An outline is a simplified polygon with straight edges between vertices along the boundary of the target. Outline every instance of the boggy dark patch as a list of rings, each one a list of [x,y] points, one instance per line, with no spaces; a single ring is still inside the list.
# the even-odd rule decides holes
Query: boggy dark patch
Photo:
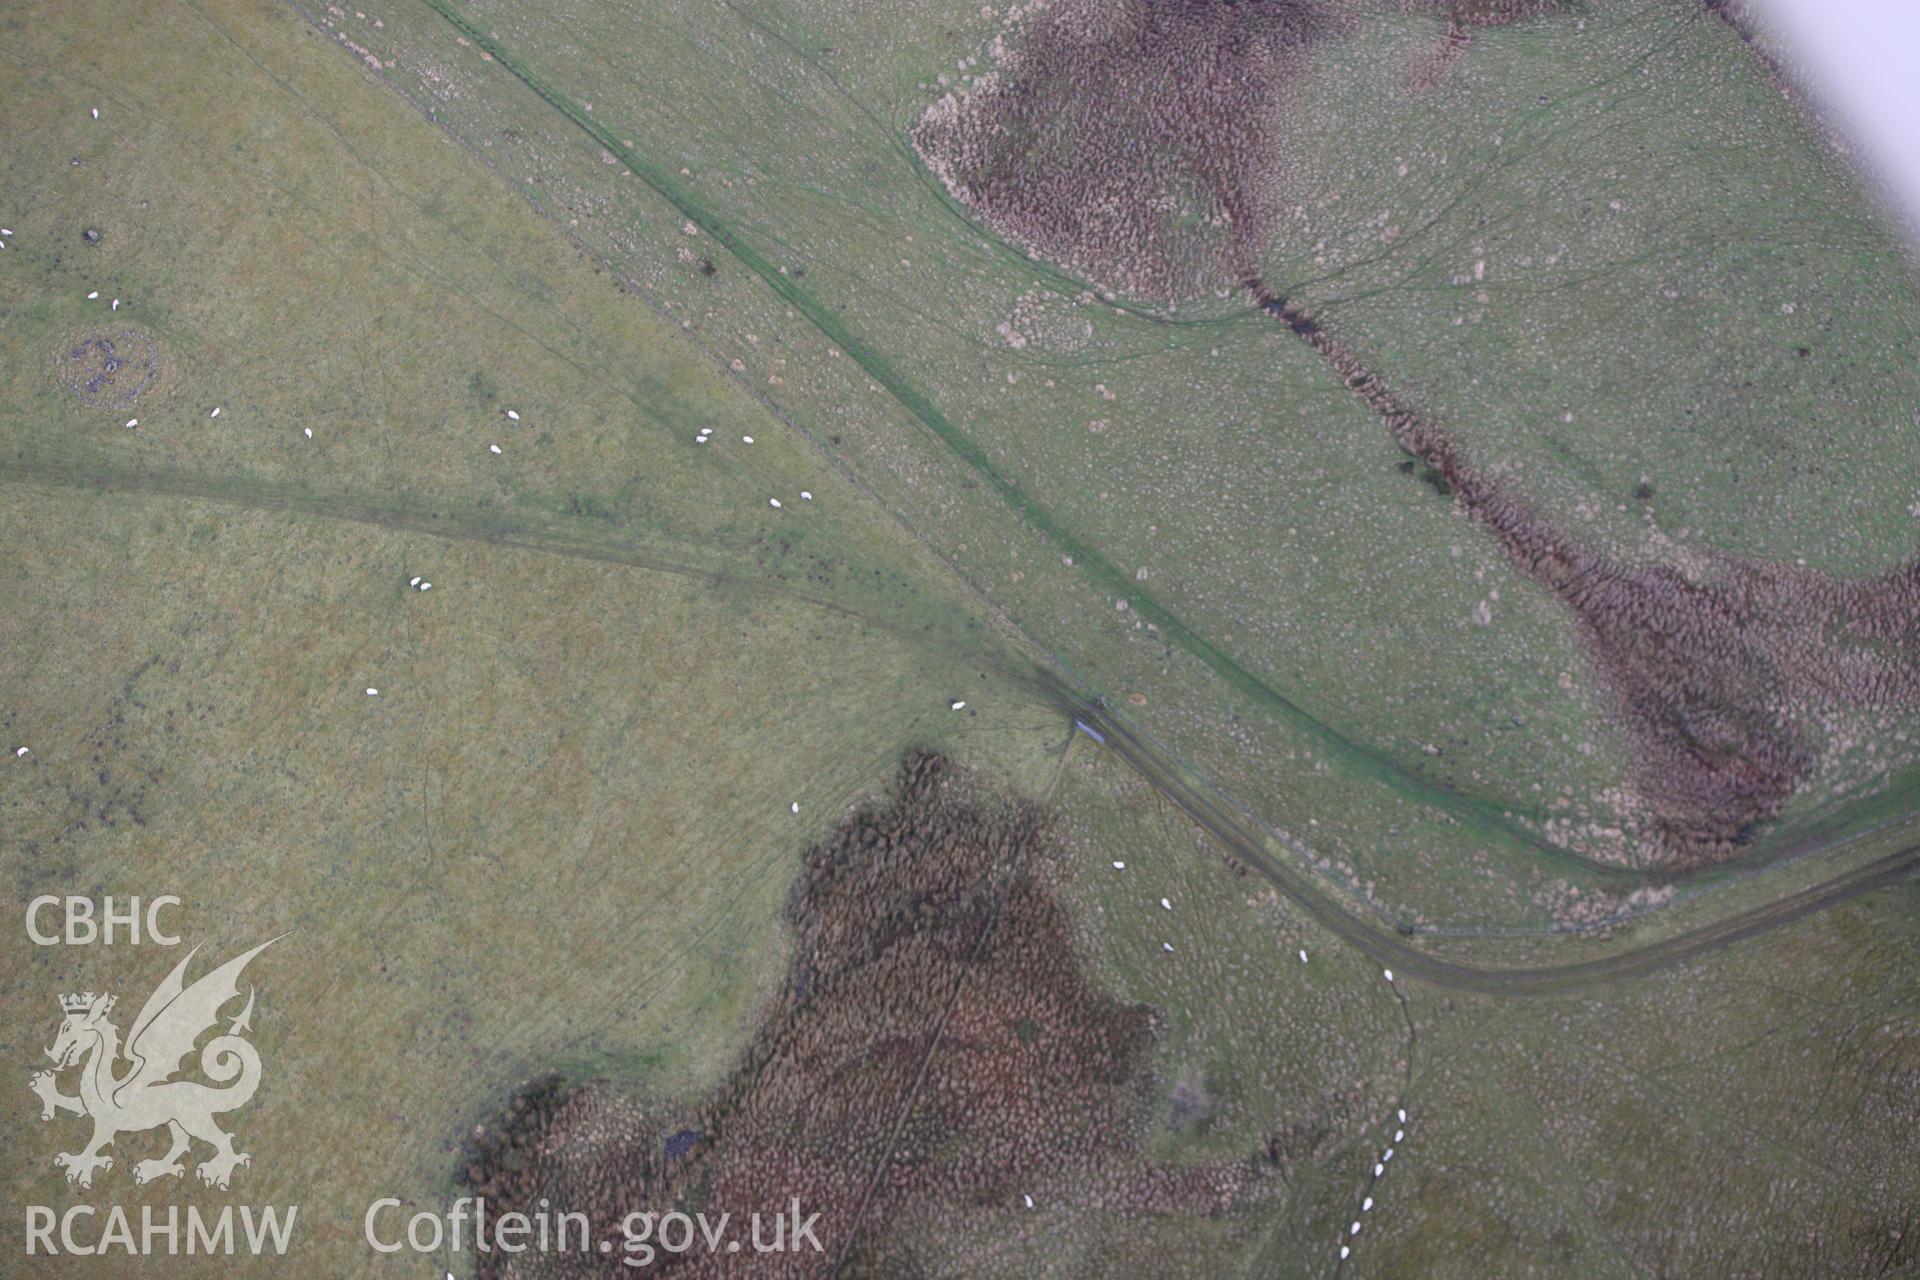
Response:
[[[1039,11],[1017,34],[1006,62],[962,95],[949,95],[931,108],[913,132],[919,153],[955,194],[999,232],[1112,287],[1143,296],[1178,297],[1210,286],[1237,246],[1265,235],[1278,96],[1297,55],[1330,32],[1331,6],[1307,0],[1058,0]]]
[[[941,757],[918,753],[906,760],[894,802],[858,813],[808,856],[788,909],[797,940],[779,996],[722,1089],[690,1110],[643,1107],[612,1082],[539,1081],[523,1089],[473,1150],[465,1179],[495,1214],[548,1202],[611,1225],[633,1210],[730,1212],[739,1223],[798,1204],[817,1219],[821,1253],[662,1256],[654,1266],[681,1276],[830,1274],[915,1274],[928,1225],[981,1209],[1020,1209],[1023,1196],[1070,1184],[1075,1203],[1119,1212],[1213,1214],[1279,1185],[1266,1151],[1227,1165],[1159,1166],[1140,1155],[1141,1143],[1159,1123],[1150,1075],[1158,1013],[1108,996],[1091,985],[1075,953],[1066,916],[1041,874],[1056,848],[1036,808],[982,804]],[[614,1254],[542,1259],[534,1274],[631,1275]]]
[[[1708,861],[1728,855],[1778,812],[1817,768],[1831,711],[1920,705],[1920,566],[1856,585],[1780,566],[1703,553],[1695,570],[1625,565],[1583,546],[1458,451],[1444,427],[1398,399],[1378,375],[1307,311],[1265,289],[1254,266],[1269,231],[1269,212],[1282,188],[1281,98],[1303,52],[1368,20],[1362,6],[1338,0],[1054,0],[1008,32],[1006,56],[992,74],[931,107],[915,131],[915,146],[952,192],[997,230],[1097,282],[1147,297],[1180,298],[1223,279],[1240,281],[1260,308],[1314,350],[1383,423],[1415,465],[1407,469],[1490,532],[1510,561],[1567,606],[1631,745],[1645,812],[1631,817],[1647,860]],[[1446,51],[1465,49],[1471,30],[1558,12],[1549,0],[1405,0],[1403,7],[1446,19]]]
[[[1751,839],[1756,827],[1773,818],[1819,763],[1818,733],[1824,716],[1841,709],[1908,709],[1920,704],[1920,560],[1874,579],[1846,582],[1806,569],[1706,552],[1692,574],[1668,565],[1625,565],[1583,545],[1462,455],[1444,429],[1403,401],[1355,353],[1321,329],[1304,338],[1356,396],[1372,410],[1425,475],[1435,476],[1463,512],[1491,533],[1510,563],[1560,600],[1575,619],[1587,654],[1611,698],[1616,721],[1632,743],[1640,791],[1651,812],[1642,831],[1642,852],[1649,860],[1699,862],[1723,858]],[[1252,292],[1261,309],[1285,321],[1297,309],[1254,282]]]
[[[1306,51],[1366,20],[1367,7],[1352,0],[1052,0],[1018,21],[1005,40],[1006,57],[970,87],[944,97],[927,110],[912,133],[918,154],[954,195],[1000,233],[1110,288],[1142,297],[1168,299],[1190,296],[1234,280],[1266,235],[1282,185],[1284,93]],[[1556,11],[1548,0],[1407,0],[1404,7],[1446,18],[1461,46],[1468,28],[1503,24]]]

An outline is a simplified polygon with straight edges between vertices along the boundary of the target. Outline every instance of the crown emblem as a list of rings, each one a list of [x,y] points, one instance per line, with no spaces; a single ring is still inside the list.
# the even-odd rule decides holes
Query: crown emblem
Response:
[[[95,993],[87,991],[81,993],[63,995],[60,1000],[62,1010],[69,1013],[84,1012],[90,1008],[95,998]]]

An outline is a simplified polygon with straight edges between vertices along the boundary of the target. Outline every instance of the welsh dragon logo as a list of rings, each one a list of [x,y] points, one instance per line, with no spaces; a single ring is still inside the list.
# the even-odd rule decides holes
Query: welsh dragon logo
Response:
[[[198,947],[181,960],[152,993],[133,1022],[123,1050],[119,1030],[108,1018],[116,1003],[112,994],[88,992],[60,997],[64,1017],[53,1045],[45,1051],[56,1067],[34,1073],[29,1084],[42,1101],[44,1122],[60,1111],[92,1117],[93,1137],[80,1151],[53,1157],[70,1182],[89,1188],[97,1171],[112,1169],[113,1157],[103,1153],[120,1135],[167,1127],[171,1144],[164,1155],[134,1164],[137,1183],[184,1174],[183,1159],[196,1139],[214,1148],[197,1166],[201,1181],[226,1190],[236,1167],[251,1163],[213,1119],[248,1104],[257,1089],[261,1070],[258,1052],[242,1033],[249,1031],[255,996],[249,987],[245,1007],[199,1051],[199,1071],[221,1088],[174,1077],[203,1034],[219,1022],[221,1010],[238,997],[240,972],[276,938],[241,954],[186,986],[183,976]],[[78,1096],[60,1093],[57,1074],[78,1065]]]

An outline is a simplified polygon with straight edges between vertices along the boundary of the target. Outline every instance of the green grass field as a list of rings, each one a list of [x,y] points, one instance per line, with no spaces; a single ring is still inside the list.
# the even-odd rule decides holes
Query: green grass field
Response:
[[[646,1073],[666,1093],[723,1068],[782,954],[777,914],[802,848],[887,777],[908,745],[947,746],[1038,786],[1068,728],[1006,697],[1009,647],[856,487],[470,162],[282,11],[244,5],[124,16],[20,15],[0,75],[33,145],[8,152],[12,240],[3,265],[6,577],[4,725],[32,754],[9,762],[0,801],[14,920],[38,893],[178,894],[189,940],[221,956],[281,932],[260,1025],[277,1079],[248,1128],[262,1156],[250,1192],[312,1215],[303,1266],[342,1275],[372,1263],[355,1224],[370,1192],[424,1198],[444,1183],[459,1136],[518,1081],[562,1062]],[[164,950],[44,950],[11,934],[5,1048],[10,1061],[32,1064],[58,1021],[55,993],[112,982],[133,1006],[177,958]],[[129,411],[85,409],[52,374],[71,339],[110,322],[156,335],[166,372]],[[9,1200],[44,1202],[67,1195],[35,1109],[6,1108]],[[248,107],[233,114],[178,88],[201,80]],[[964,693],[979,710],[955,716],[945,702]]]
[[[675,1106],[713,1090],[749,1042],[795,944],[781,914],[804,856],[920,747],[947,754],[990,789],[1043,802],[1065,858],[1049,877],[1095,984],[1160,1016],[1138,1122],[1143,1149],[1168,1169],[1275,1156],[1272,1188],[1215,1216],[1113,1204],[1064,1181],[1038,1188],[1036,1214],[955,1202],[905,1226],[925,1274],[1032,1276],[1860,1276],[1917,1268],[1915,882],[1906,862],[1837,906],[1780,916],[1689,958],[1536,996],[1380,970],[1387,946],[1479,971],[1605,964],[1735,923],[1911,848],[1913,714],[1834,718],[1816,775],[1728,867],[1677,877],[1626,866],[1632,761],[1565,613],[1415,475],[1370,414],[1289,334],[1229,292],[1176,305],[1100,292],[990,232],[942,189],[908,140],[927,105],[990,67],[1007,15],[979,5],[401,1],[358,10],[257,0],[172,0],[153,7],[22,3],[1,15],[0,260],[0,898],[16,922],[38,894],[180,896],[176,922],[209,961],[286,933],[252,968],[266,1084],[232,1127],[255,1159],[228,1192],[130,1179],[157,1134],[130,1138],[91,1192],[69,1187],[51,1161],[85,1131],[74,1116],[43,1125],[25,1084],[59,1023],[59,992],[113,989],[129,1014],[179,958],[171,949],[1,945],[0,1055],[19,1075],[0,1117],[0,1274],[100,1274],[102,1260],[20,1256],[23,1204],[299,1203],[292,1261],[149,1259],[139,1274],[476,1275],[471,1258],[374,1255],[358,1217],[380,1195],[432,1207],[455,1197],[469,1137],[522,1081],[556,1071]],[[1678,563],[1718,550],[1864,577],[1913,557],[1916,278],[1907,251],[1797,101],[1700,5],[1593,3],[1481,33],[1438,85],[1413,80],[1446,24],[1381,3],[1304,63],[1287,148],[1289,211],[1259,264],[1549,514],[1627,564]],[[1139,751],[1101,749],[1069,712],[1101,701]],[[1409,1134],[1385,1177],[1370,1174],[1404,1106]]]
[[[1393,912],[1426,923],[1481,923],[1492,917],[1482,872],[1521,893],[1501,922],[1543,924],[1556,888],[1595,883],[1572,857],[1622,858],[1626,759],[1565,618],[1443,503],[1397,468],[1403,456],[1316,362],[1232,298],[1172,309],[1121,299],[1113,306],[971,223],[920,164],[904,137],[929,102],[960,82],[929,68],[978,58],[1003,20],[970,14],[963,25],[883,8],[722,5],[671,14],[618,5],[504,12],[448,5],[321,21],[349,46],[379,49],[383,75],[756,386],[871,487],[1053,657],[1271,824],[1309,841]],[[1630,563],[1718,550],[1793,558],[1852,576],[1891,567],[1912,554],[1910,476],[1901,463],[1867,466],[1909,425],[1911,270],[1862,191],[1727,29],[1699,8],[1614,6],[1484,33],[1439,91],[1409,89],[1408,68],[1443,29],[1430,18],[1376,12],[1310,68],[1284,162],[1297,215],[1282,225],[1262,270],[1323,312],[1497,464],[1524,477],[1528,498]],[[1836,725],[1822,772],[1767,838],[1776,849],[1868,787],[1912,784],[1879,724],[1869,735]],[[1848,443],[1804,457],[1779,445],[1808,422]],[[1819,328],[1847,331],[1849,346],[1795,354]],[[1486,258],[1513,277],[1492,320]],[[1872,474],[1837,503],[1822,474]],[[1797,303],[1756,301],[1756,271]],[[1572,167],[1606,194],[1566,188],[1556,175]],[[1756,488],[1781,505],[1763,523],[1752,518]],[[1589,425],[1562,422],[1573,396]],[[1650,330],[1645,345],[1602,340]]]

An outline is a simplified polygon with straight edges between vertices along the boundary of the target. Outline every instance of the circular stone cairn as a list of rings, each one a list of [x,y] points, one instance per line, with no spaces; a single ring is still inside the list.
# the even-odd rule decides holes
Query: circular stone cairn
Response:
[[[90,407],[119,409],[129,406],[154,383],[161,368],[159,343],[148,333],[128,326],[96,329],[68,342],[58,355],[62,381],[82,403]]]

